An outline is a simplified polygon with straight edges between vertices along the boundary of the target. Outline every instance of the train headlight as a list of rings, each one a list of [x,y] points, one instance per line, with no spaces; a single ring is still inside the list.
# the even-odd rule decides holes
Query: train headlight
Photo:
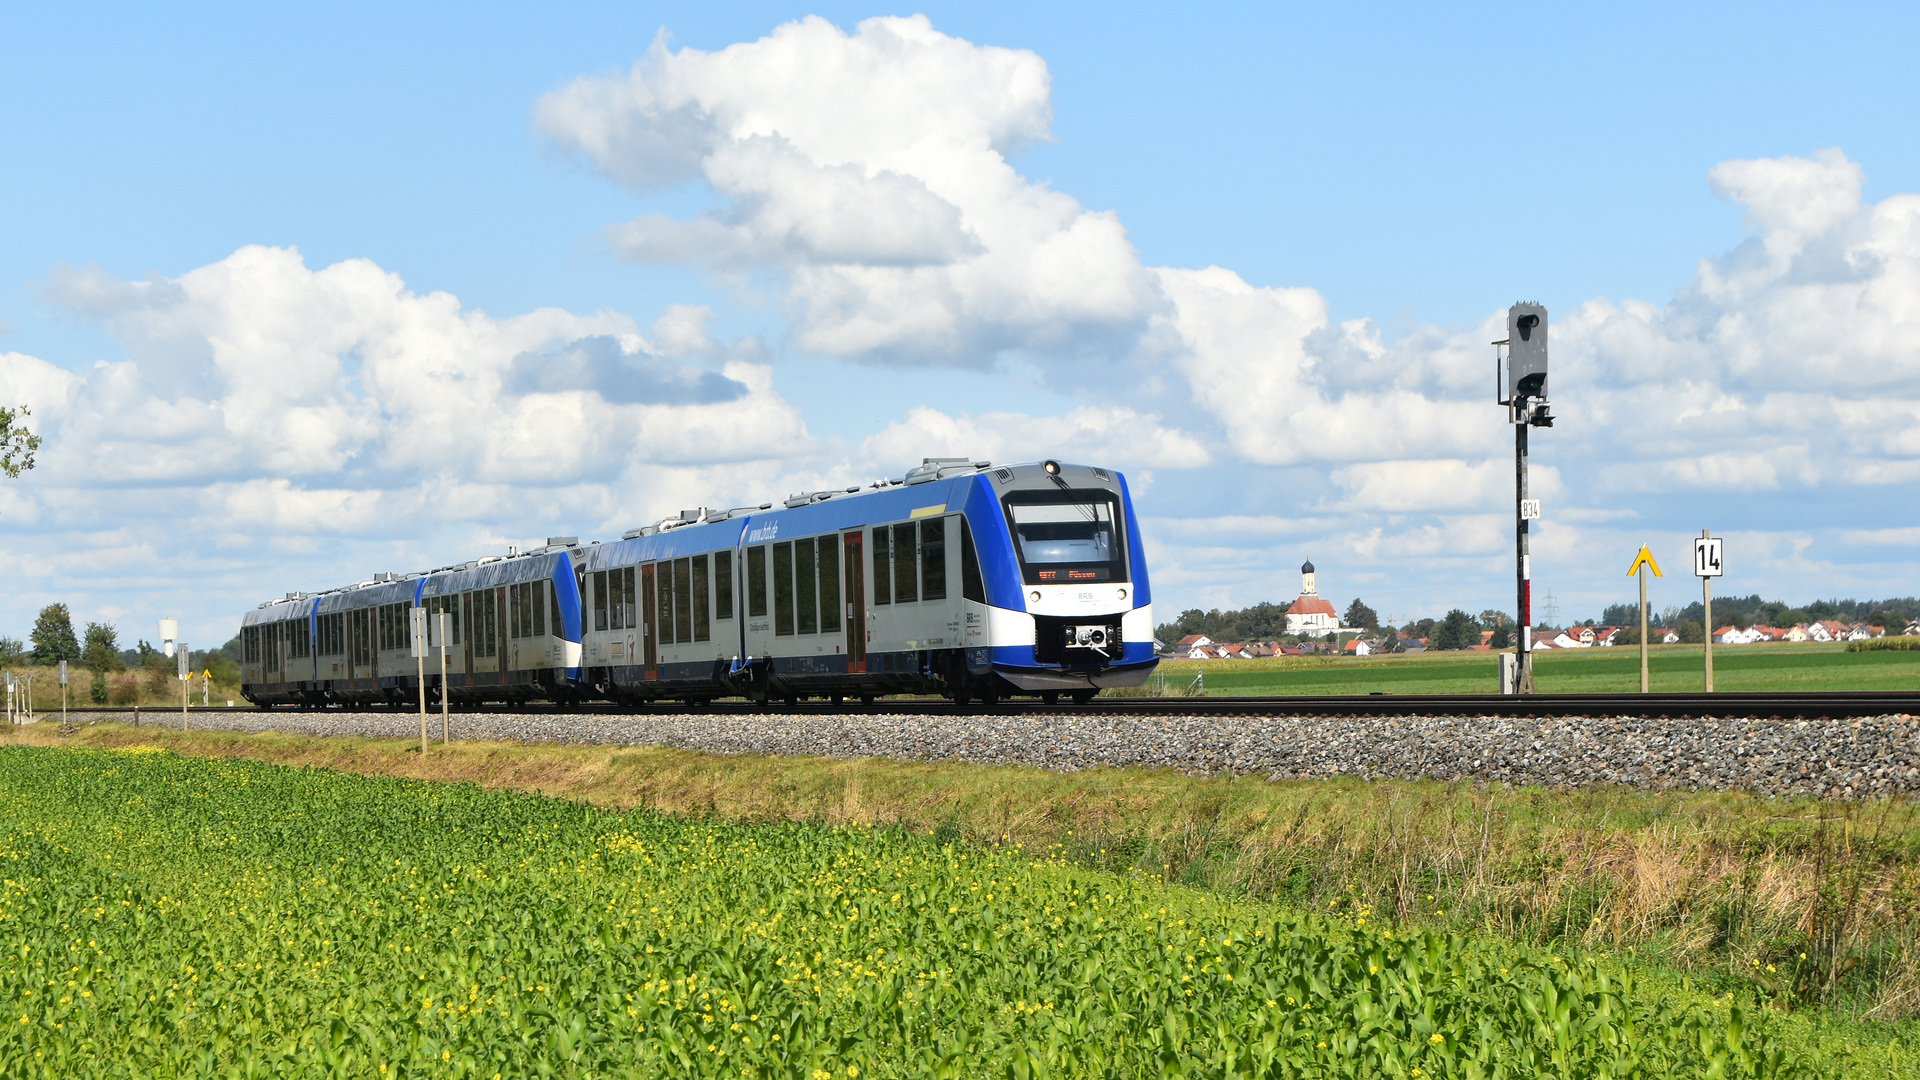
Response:
[[[1117,598],[1124,601],[1127,597],[1127,591],[1124,587],[1117,590]]]
[[[1030,593],[1030,600],[1034,603],[1039,603],[1042,598],[1041,591],[1035,590]]]

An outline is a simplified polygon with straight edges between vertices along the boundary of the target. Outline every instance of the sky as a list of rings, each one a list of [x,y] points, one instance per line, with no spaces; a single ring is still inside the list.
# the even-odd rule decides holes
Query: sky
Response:
[[[1305,557],[1337,603],[1359,596],[1394,620],[1512,606],[1512,433],[1493,397],[1493,349],[1509,303],[1535,299],[1550,309],[1555,427],[1533,434],[1534,578],[1567,621],[1631,597],[1624,571],[1642,542],[1664,563],[1655,605],[1696,600],[1687,538],[1705,527],[1726,538],[1728,572],[1715,591],[1804,600],[1920,594],[1920,143],[1911,138],[1920,74],[1904,53],[1920,15],[1903,5],[1228,5],[550,5],[534,8],[470,4],[276,11],[253,5],[15,6],[0,16],[0,402],[28,405],[44,442],[37,469],[0,485],[0,634],[24,637],[39,606],[58,600],[136,640],[173,615],[196,644],[227,640],[244,609],[279,594],[451,563],[560,534],[605,539],[688,506],[758,504],[797,491],[899,475],[923,457],[1062,458],[1123,468],[1134,486],[1160,614],[1292,598]]]

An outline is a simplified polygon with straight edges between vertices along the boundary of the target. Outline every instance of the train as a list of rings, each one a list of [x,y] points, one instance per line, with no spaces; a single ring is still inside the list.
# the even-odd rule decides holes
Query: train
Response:
[[[431,703],[708,703],[721,697],[790,704],[806,699],[870,702],[884,695],[941,695],[961,705],[1023,695],[1085,703],[1104,688],[1144,685],[1157,662],[1147,569],[1129,485],[1118,470],[1052,461],[1009,464],[931,457],[901,476],[862,487],[797,493],[778,506],[689,510],[604,543],[554,536],[538,547],[418,573],[384,574],[325,592],[291,592],[246,612],[241,626],[241,693],[256,707],[405,706],[425,698]],[[416,622],[429,628],[424,650],[416,645]]]

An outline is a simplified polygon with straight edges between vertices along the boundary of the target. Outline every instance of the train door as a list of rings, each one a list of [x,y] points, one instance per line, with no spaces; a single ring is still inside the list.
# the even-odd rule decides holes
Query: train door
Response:
[[[658,564],[648,563],[641,568],[642,579],[639,603],[642,626],[642,650],[643,678],[648,681],[658,680],[657,658],[660,624],[656,599],[656,568]]]
[[[843,536],[844,551],[846,620],[848,672],[858,674],[867,672],[866,627],[866,591],[864,583],[864,551],[863,532],[856,530]]]
[[[475,633],[477,624],[474,618],[474,593],[466,592],[455,597],[456,619],[460,621],[462,633],[463,685],[472,685],[475,668]]]
[[[495,655],[497,659],[498,684],[503,686],[511,684],[510,671],[518,665],[511,662],[515,660],[508,644],[508,616],[510,612],[506,586],[499,586],[494,591],[493,600],[496,617],[493,621]]]

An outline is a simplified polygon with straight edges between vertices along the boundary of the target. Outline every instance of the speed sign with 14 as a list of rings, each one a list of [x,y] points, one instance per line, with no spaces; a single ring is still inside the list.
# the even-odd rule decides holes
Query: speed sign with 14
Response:
[[[1724,572],[1722,539],[1717,537],[1699,537],[1694,540],[1695,574],[1701,577],[1715,577],[1722,576]]]

